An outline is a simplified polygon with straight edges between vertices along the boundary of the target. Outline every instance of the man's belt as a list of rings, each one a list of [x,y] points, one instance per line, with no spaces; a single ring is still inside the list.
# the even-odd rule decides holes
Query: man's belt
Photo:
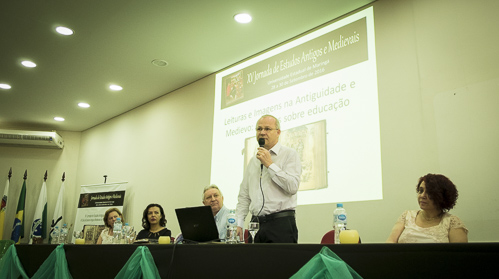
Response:
[[[285,210],[287,211],[283,211],[270,214],[262,216],[253,216],[251,220],[252,221],[254,222],[257,221],[260,223],[270,222],[271,221],[275,219],[286,217],[294,217],[295,215],[295,210]]]

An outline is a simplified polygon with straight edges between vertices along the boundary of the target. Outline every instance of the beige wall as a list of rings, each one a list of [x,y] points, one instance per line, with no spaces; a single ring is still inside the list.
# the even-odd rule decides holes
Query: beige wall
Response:
[[[377,53],[383,178],[383,200],[345,203],[349,218],[349,227],[358,229],[364,242],[384,242],[397,218],[404,209],[418,209],[414,187],[418,177],[427,173],[443,173],[452,179],[461,194],[457,206],[450,212],[460,216],[470,229],[469,241],[499,241],[498,195],[499,121],[499,56],[496,49],[499,42],[499,20],[494,14],[499,8],[499,2],[484,0],[480,1],[380,0],[374,3]],[[51,150],[0,148],[0,170],[7,170],[14,163],[17,169],[32,168],[37,171],[33,176],[41,177],[47,165],[53,165],[54,173],[68,171],[64,166],[77,170],[77,180],[71,174],[67,179],[73,190],[67,194],[68,214],[73,217],[79,185],[101,183],[106,173],[109,182],[128,181],[130,186],[124,216],[136,227],[140,226],[141,212],[148,203],[157,202],[165,206],[168,222],[167,226],[176,235],[179,231],[174,208],[200,205],[201,189],[210,183],[210,173],[214,76],[210,76],[93,128],[81,133],[81,146],[78,133],[63,133],[67,148],[58,155]],[[333,204],[301,206],[297,208],[300,243],[318,243],[323,234],[331,228]],[[73,153],[67,158],[62,154],[79,148],[81,154]],[[22,182],[20,171],[14,181]],[[19,189],[14,194],[10,193],[17,200]],[[49,190],[49,198],[57,195]],[[49,216],[54,209],[49,204]],[[237,199],[226,195],[225,199]]]
[[[104,174],[108,175],[108,182],[129,181],[126,201],[127,205],[124,210],[125,219],[131,222],[136,228],[140,227],[143,209],[150,203],[158,203],[163,205],[168,222],[167,227],[175,234],[180,233],[174,210],[175,208],[201,205],[201,191],[210,181],[212,115],[214,82],[214,78],[205,78],[123,115],[82,133],[81,154],[79,160],[79,174],[78,185],[102,183]]]
[[[80,132],[57,131],[65,141],[65,149],[49,149],[0,146],[0,169],[1,173],[0,188],[0,195],[3,195],[8,172],[12,168],[12,176],[10,184],[4,230],[4,238],[10,239],[14,218],[16,213],[17,205],[23,182],[24,171],[27,170],[27,178],[25,212],[25,237],[21,243],[27,243],[30,232],[36,206],[46,170],[48,175],[47,182],[47,210],[49,222],[51,222],[56,202],[62,182],[62,176],[65,171],[65,198],[64,206],[66,214],[72,217],[67,220],[69,224],[73,223],[74,216],[76,212],[76,207],[71,198],[76,195],[76,190],[77,163],[80,147]]]

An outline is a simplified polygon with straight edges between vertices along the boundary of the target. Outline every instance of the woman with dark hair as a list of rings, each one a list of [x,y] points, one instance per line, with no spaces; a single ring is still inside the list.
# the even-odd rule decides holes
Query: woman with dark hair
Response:
[[[456,203],[458,196],[458,192],[455,186],[447,177],[437,174],[428,174],[420,178],[416,188],[418,201],[421,210],[409,210],[404,212],[399,218],[392,230],[387,242],[392,243],[437,243],[460,242],[468,242],[467,234],[468,230],[457,216],[449,214],[448,211],[453,208]]]
[[[124,219],[122,214],[119,209],[115,208],[109,208],[105,213],[103,220],[106,227],[101,233],[98,239],[97,244],[113,244],[114,235],[113,234],[113,230],[114,222],[118,219],[116,218],[121,218],[121,222],[124,223]]]
[[[139,232],[136,239],[157,239],[161,236],[171,236],[171,231],[165,227],[167,221],[166,220],[164,211],[161,205],[157,204],[149,204],[143,212],[142,225],[144,229]]]

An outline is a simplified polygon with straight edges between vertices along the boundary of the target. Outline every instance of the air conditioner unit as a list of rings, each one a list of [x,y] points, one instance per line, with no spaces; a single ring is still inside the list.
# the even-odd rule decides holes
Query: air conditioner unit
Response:
[[[54,131],[51,132],[35,131],[9,130],[0,130],[0,145],[10,145],[24,147],[56,148],[62,149],[64,146],[64,141],[61,136]]]

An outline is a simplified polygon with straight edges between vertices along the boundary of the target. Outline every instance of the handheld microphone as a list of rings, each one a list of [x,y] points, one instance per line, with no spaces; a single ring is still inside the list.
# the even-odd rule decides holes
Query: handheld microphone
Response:
[[[265,143],[265,139],[263,138],[259,138],[258,141],[260,147],[264,147]],[[261,164],[261,170],[263,170],[263,164]]]
[[[263,138],[259,138],[258,141],[260,147],[264,147],[265,143],[265,139]]]

